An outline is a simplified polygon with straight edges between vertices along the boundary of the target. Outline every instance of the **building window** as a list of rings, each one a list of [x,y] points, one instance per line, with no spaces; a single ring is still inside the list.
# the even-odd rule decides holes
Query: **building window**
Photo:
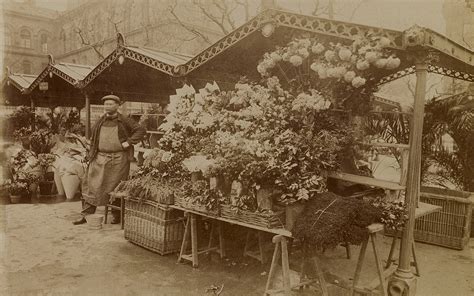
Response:
[[[20,46],[23,47],[27,48],[31,48],[31,34],[28,30],[24,29],[22,31],[21,29],[20,36],[21,42]]]
[[[43,53],[47,53],[48,51],[48,36],[45,34],[41,34],[40,39],[41,50]]]
[[[32,66],[31,62],[30,62],[26,60],[25,59],[22,63],[22,70],[23,74],[31,74],[32,72],[31,70]]]

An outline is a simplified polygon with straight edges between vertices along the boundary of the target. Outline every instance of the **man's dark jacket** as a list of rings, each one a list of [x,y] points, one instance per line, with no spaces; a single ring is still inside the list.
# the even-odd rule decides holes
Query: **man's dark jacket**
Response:
[[[134,150],[133,145],[139,143],[144,137],[147,131],[132,119],[122,115],[123,114],[118,113],[117,122],[118,120],[118,136],[121,143],[127,142],[131,145],[127,148],[129,160],[133,160]],[[98,152],[99,138],[100,130],[103,123],[106,119],[106,115],[103,115],[96,123],[92,129],[91,147],[89,153],[89,161],[92,161],[96,156]]]

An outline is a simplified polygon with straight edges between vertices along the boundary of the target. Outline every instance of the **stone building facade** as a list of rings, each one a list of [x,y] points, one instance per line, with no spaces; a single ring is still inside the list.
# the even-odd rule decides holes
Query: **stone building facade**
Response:
[[[52,49],[56,32],[55,22],[60,14],[54,11],[40,8],[35,6],[33,1],[28,1],[21,3],[10,1],[5,1],[2,3],[3,13],[2,23],[0,25],[2,30],[3,40],[1,47],[4,67],[8,66],[10,70],[17,73],[34,74],[39,73],[49,61],[47,55]]]
[[[166,51],[194,54],[204,49],[212,42],[216,41],[222,34],[217,25],[202,15],[201,11],[189,1],[163,0],[67,0],[67,10],[60,13],[56,11],[38,7],[33,0],[21,2],[7,0],[2,2],[3,14],[3,24],[0,24],[3,29],[4,43],[2,47],[4,66],[8,66],[14,73],[37,74],[42,71],[48,62],[47,54],[52,54],[56,61],[60,61],[80,64],[95,65],[116,48],[116,36],[119,31],[124,35],[127,44],[131,45],[151,47]],[[190,30],[197,30],[203,37],[198,36]],[[178,16],[179,20],[170,13],[171,9]]]

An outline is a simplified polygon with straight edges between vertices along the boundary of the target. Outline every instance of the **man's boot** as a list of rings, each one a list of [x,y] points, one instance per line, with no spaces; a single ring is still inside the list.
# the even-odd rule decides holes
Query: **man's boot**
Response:
[[[87,222],[84,216],[81,217],[81,218],[75,221],[73,221],[73,225],[79,225],[87,223]]]

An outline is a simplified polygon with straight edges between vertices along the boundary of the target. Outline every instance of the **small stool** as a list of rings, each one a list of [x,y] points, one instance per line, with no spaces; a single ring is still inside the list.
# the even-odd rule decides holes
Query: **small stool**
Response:
[[[117,195],[115,195],[115,199],[120,198],[120,206],[115,205],[111,204],[106,204],[105,208],[105,212],[104,223],[105,225],[107,222],[107,220],[109,208],[112,209],[114,209],[120,211],[121,224],[121,228],[123,231],[124,227],[124,223],[125,207],[125,203],[124,199],[125,195],[121,194]]]

